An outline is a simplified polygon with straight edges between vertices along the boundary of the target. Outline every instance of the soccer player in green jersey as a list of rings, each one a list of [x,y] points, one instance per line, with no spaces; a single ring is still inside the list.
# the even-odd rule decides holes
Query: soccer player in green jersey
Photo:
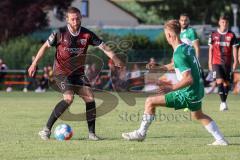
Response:
[[[190,21],[189,16],[185,13],[184,13],[180,15],[179,20],[179,21],[181,28],[180,38],[182,42],[194,47],[197,58],[199,58],[200,51],[200,47],[199,40],[195,31],[192,27],[189,27],[190,23]]]
[[[201,72],[199,62],[195,55],[194,49],[190,46],[186,44],[182,43],[179,36],[181,31],[179,22],[176,20],[170,20],[165,23],[164,28],[165,35],[168,42],[174,49],[173,58],[174,65],[177,76],[179,82],[175,84],[171,85],[163,83],[165,82],[159,83],[160,88],[160,92],[165,93],[163,94],[151,96],[146,99],[145,105],[145,109],[140,127],[139,129],[132,132],[122,134],[122,137],[126,140],[139,141],[143,141],[145,138],[149,127],[155,116],[156,107],[161,106],[165,106],[171,108],[177,109],[190,108],[192,118],[198,120],[215,139],[215,141],[209,145],[228,145],[228,142],[224,138],[218,128],[216,124],[210,117],[203,113],[201,109],[202,105],[202,99],[204,95],[204,91],[203,84],[202,80],[200,76]]]

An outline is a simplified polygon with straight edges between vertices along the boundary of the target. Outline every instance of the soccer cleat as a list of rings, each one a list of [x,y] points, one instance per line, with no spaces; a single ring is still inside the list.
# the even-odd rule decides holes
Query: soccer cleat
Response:
[[[220,140],[217,140],[210,144],[207,145],[214,146],[226,146],[230,144],[224,139]]]
[[[220,107],[220,111],[227,111],[228,109],[227,103],[225,102],[221,102]]]
[[[89,133],[89,137],[88,135],[89,140],[96,141],[102,140],[103,139],[99,137],[94,133]]]
[[[131,141],[143,141],[145,139],[146,135],[144,135],[144,136],[139,133],[138,132],[136,129],[135,131],[127,133],[122,133],[122,137],[126,140]]]
[[[51,132],[48,128],[44,127],[43,130],[42,130],[38,133],[41,139],[44,140],[49,140],[50,138]]]

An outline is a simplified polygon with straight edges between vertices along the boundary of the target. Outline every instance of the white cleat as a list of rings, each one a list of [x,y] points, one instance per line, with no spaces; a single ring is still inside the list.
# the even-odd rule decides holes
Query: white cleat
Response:
[[[41,139],[44,140],[49,140],[50,138],[51,132],[48,128],[44,127],[43,130],[42,130],[38,133]]]
[[[89,133],[89,137],[88,135],[89,140],[96,141],[103,140],[103,139],[99,137],[94,133]]]
[[[220,140],[217,140],[210,144],[207,145],[214,146],[226,146],[230,144],[224,139]]]
[[[122,133],[122,137],[126,140],[131,141],[143,141],[145,139],[146,135],[144,135],[144,136],[137,132],[137,130],[135,130],[135,131],[127,133]]]
[[[227,111],[228,109],[227,103],[225,102],[221,102],[220,107],[220,111]]]

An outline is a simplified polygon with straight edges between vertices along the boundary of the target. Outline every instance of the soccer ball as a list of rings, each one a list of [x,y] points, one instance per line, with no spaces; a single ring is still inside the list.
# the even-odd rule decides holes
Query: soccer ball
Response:
[[[61,124],[59,125],[55,128],[54,135],[56,139],[57,140],[61,141],[66,140],[72,139],[71,138],[73,134],[73,132],[71,128],[68,124]]]

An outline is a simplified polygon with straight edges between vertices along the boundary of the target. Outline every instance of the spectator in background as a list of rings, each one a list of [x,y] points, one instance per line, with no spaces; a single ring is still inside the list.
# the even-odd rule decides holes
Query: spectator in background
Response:
[[[44,92],[48,89],[48,85],[49,75],[48,67],[44,67],[43,70],[43,74],[39,81],[37,81],[38,85],[37,89],[35,89],[36,94],[37,93],[41,93]]]
[[[129,74],[126,67],[121,68],[123,69],[117,71],[116,83],[114,83],[114,86],[113,86],[116,91],[127,91],[128,86],[128,82]]]
[[[206,77],[205,80],[205,85],[204,83],[205,87],[205,93],[207,94],[214,93],[212,92],[217,93],[216,88],[217,90],[217,85],[215,80],[213,76],[213,72],[211,70]]]
[[[93,88],[99,88],[100,90],[101,86],[101,82],[100,73],[100,69],[96,67],[96,64],[94,63],[88,67],[86,74],[88,79],[90,83]]]
[[[49,65],[47,66],[48,70],[48,75],[49,81],[51,81],[52,83],[53,79],[53,69],[51,65]]]
[[[142,76],[141,78],[141,72],[138,65],[136,64],[135,63],[132,67],[131,71],[130,72],[130,78],[129,80],[130,90],[141,90],[143,86],[144,83],[143,78]]]
[[[4,63],[2,59],[0,59],[0,83],[3,84],[5,80],[6,70],[8,69],[6,64]]]
[[[104,85],[103,89],[108,89],[113,90],[114,86],[113,88],[113,84],[115,84],[117,80],[117,73],[118,73],[114,65],[114,64],[113,60],[109,59],[108,63],[109,71],[107,77],[108,75],[109,79],[105,86]]]
[[[32,60],[30,64],[29,64],[26,69],[25,80],[27,83],[24,87],[23,92],[28,92],[28,90],[35,90],[37,88],[37,84],[36,75],[38,70],[38,66],[36,67],[36,71],[34,75],[32,76],[34,77],[29,77],[28,74],[28,69],[31,65],[32,61],[33,62],[35,58],[35,56],[32,56]]]

